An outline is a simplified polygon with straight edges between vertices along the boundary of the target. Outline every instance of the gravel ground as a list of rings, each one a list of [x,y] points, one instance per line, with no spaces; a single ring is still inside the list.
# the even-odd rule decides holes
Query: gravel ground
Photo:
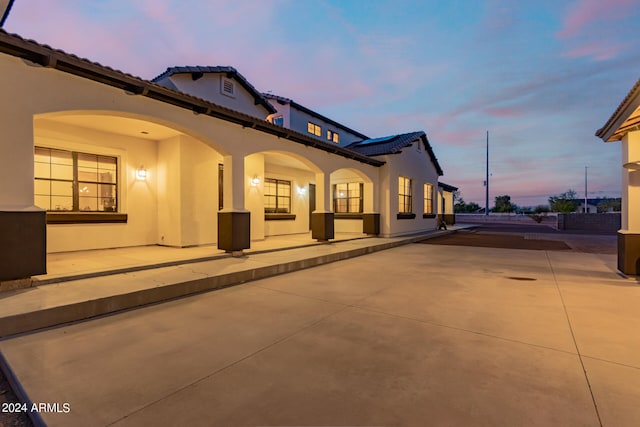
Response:
[[[0,372],[0,427],[32,427],[33,425],[27,414],[23,412],[21,413],[16,413],[6,412],[5,404],[10,403],[18,403],[19,401],[13,392],[1,369]]]

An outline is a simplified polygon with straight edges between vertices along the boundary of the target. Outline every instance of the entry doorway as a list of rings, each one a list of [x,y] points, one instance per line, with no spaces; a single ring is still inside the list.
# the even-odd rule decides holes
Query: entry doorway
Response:
[[[313,184],[309,183],[309,192],[308,190],[309,198],[309,230],[313,229],[312,228],[312,212],[315,211],[316,207],[316,188],[315,184]]]

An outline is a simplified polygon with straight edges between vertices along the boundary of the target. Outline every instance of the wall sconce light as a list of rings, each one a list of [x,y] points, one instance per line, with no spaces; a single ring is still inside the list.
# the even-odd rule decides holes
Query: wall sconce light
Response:
[[[298,195],[302,195],[301,196],[305,195],[306,191],[306,188],[302,187],[298,187],[297,191]]]
[[[255,187],[259,185],[261,181],[259,177],[256,174],[251,180],[251,186],[253,186]]]
[[[623,164],[623,166],[624,168],[629,170],[630,171],[635,171],[640,170],[640,161],[635,161],[631,162]]]
[[[136,170],[136,179],[139,180],[143,181],[147,179],[147,170],[142,165],[137,169]]]

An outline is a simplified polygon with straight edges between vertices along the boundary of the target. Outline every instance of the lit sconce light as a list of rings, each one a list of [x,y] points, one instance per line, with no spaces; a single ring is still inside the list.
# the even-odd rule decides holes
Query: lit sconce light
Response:
[[[139,180],[143,181],[147,179],[147,170],[142,165],[137,169],[136,170],[136,179]]]
[[[635,171],[640,170],[640,161],[635,161],[631,162],[623,164],[623,166],[624,168],[629,170],[630,171]]]
[[[261,181],[259,177],[256,174],[251,180],[251,185],[255,187],[259,185]]]
[[[297,192],[298,194],[302,196],[303,194],[304,196],[306,192],[306,188],[302,187],[298,187]]]

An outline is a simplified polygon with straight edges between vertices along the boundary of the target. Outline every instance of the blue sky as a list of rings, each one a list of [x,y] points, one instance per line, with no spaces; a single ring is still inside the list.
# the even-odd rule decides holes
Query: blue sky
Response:
[[[146,79],[152,78],[172,65],[233,65],[259,90],[285,96],[372,137],[421,130],[426,132],[445,174],[440,180],[459,187],[465,200],[484,205],[485,143],[487,129],[490,135],[491,198],[508,193],[517,205],[529,206],[547,202],[548,197],[574,188],[582,198],[584,190],[584,167],[588,165],[589,197],[620,197],[620,148],[618,143],[604,143],[593,135],[606,121],[640,76],[639,38],[640,4],[637,0],[510,1],[266,0],[205,1],[188,0],[16,0],[4,28],[8,31]]]

